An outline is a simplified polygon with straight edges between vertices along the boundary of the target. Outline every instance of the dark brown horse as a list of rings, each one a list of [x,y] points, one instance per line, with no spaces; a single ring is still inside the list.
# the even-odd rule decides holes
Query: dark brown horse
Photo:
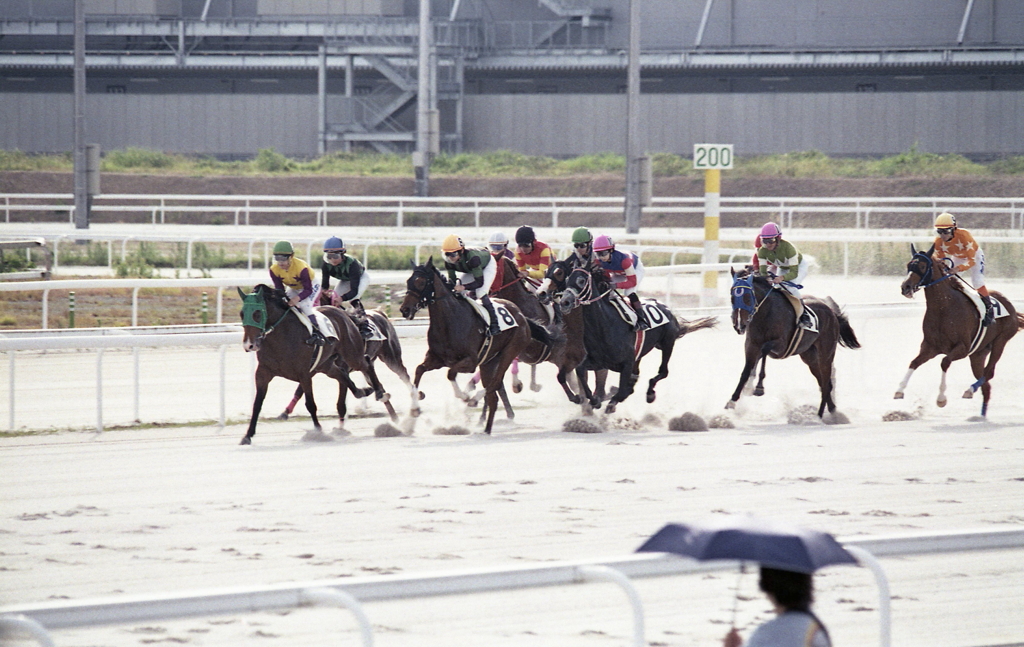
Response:
[[[315,439],[326,439],[318,419],[312,388],[312,376],[322,372],[340,383],[337,405],[339,420],[338,432],[342,430],[346,413],[346,397],[349,389],[359,398],[373,393],[381,400],[387,396],[377,377],[372,363],[364,354],[363,341],[356,326],[342,310],[330,306],[318,308],[318,316],[326,316],[338,332],[338,340],[328,338],[322,347],[305,344],[309,335],[305,326],[291,308],[287,307],[284,292],[260,284],[248,295],[238,291],[243,300],[242,318],[244,329],[243,346],[246,352],[257,352],[258,363],[255,375],[256,393],[248,429],[240,444],[247,445],[251,443],[268,386],[274,377],[282,377],[299,383],[305,395],[305,403],[314,424]],[[371,387],[363,390],[354,384],[349,375],[350,370],[362,371],[368,378]]]
[[[583,339],[583,326],[582,311],[575,310],[563,315],[559,309],[545,307],[534,292],[526,287],[522,278],[512,278],[506,280],[494,294],[517,305],[527,319],[542,323],[550,331],[555,331],[552,337],[554,343],[548,344],[534,338],[518,359],[531,365],[531,382],[535,382],[536,365],[546,360],[558,368],[557,379],[569,400],[577,405],[583,401],[570,387],[567,380],[586,355]],[[504,277],[517,277],[517,269],[510,259],[503,257],[498,261],[504,263]]]
[[[387,315],[377,309],[365,312],[367,317],[386,339],[382,340],[364,340],[364,354],[372,361],[379,359],[394,373],[400,378],[410,391],[411,403],[410,416],[415,417],[421,413],[418,405],[419,395],[418,390],[413,387],[411,379],[403,362],[401,348],[396,331]],[[278,416],[278,420],[287,420],[303,394],[301,383],[296,389],[292,399],[283,412]],[[398,417],[388,397],[384,397],[383,402],[392,420],[397,421]]]
[[[942,375],[937,405],[943,407],[948,402],[945,393],[947,371],[952,362],[970,356],[971,367],[976,380],[963,394],[963,398],[971,398],[980,387],[983,394],[981,416],[986,417],[991,393],[991,384],[997,363],[1007,342],[1024,326],[1024,315],[1017,312],[1011,302],[999,292],[990,291],[991,299],[999,304],[1008,316],[996,318],[990,326],[980,327],[981,315],[965,292],[962,279],[944,271],[944,265],[933,258],[934,245],[926,252],[919,252],[911,245],[912,258],[907,267],[908,275],[901,285],[901,293],[910,299],[918,289],[925,288],[926,310],[922,324],[924,336],[918,354],[910,363],[908,372],[900,384],[894,397],[901,400],[911,375],[918,367],[937,355],[944,355],[941,365]]]
[[[449,368],[447,376],[457,397],[465,401],[466,397],[455,381],[457,373],[472,373],[479,367],[481,374],[481,381],[486,391],[483,414],[486,418],[485,432],[490,435],[500,390],[504,391],[503,378],[513,359],[525,350],[536,328],[540,328],[539,337],[547,334],[538,324],[529,322],[515,304],[501,299],[491,300],[500,319],[515,325],[490,338],[485,335],[487,325],[464,298],[460,298],[444,280],[430,258],[422,265],[413,265],[413,271],[407,282],[407,293],[399,309],[405,318],[411,320],[419,309],[427,307],[430,321],[427,333],[428,349],[423,361],[415,370],[414,387],[418,389],[421,378],[425,372],[444,367]]]
[[[718,320],[714,317],[707,317],[691,322],[677,319],[665,305],[658,303],[648,311],[648,316],[656,325],[643,333],[643,338],[637,353],[637,333],[620,315],[610,299],[612,288],[603,281],[603,273],[577,267],[570,270],[567,261],[557,261],[549,268],[548,275],[554,286],[556,276],[567,274],[558,306],[566,313],[581,306],[583,314],[584,344],[588,355],[575,371],[584,395],[594,409],[601,407],[601,394],[590,392],[585,371],[611,370],[620,374],[618,389],[606,406],[606,412],[611,413],[630,395],[639,376],[639,361],[655,347],[661,350],[662,360],[657,374],[650,381],[646,395],[647,403],[654,402],[656,384],[668,375],[668,363],[672,355],[676,341],[687,333],[714,326]]]
[[[833,365],[835,353],[838,345],[853,349],[861,347],[846,316],[832,299],[821,300],[809,296],[804,299],[805,307],[813,311],[818,320],[818,332],[805,331],[796,339],[797,327],[794,309],[788,298],[765,278],[743,271],[739,273],[733,272],[732,299],[732,317],[734,328],[738,334],[745,334],[745,362],[739,383],[726,408],[733,408],[759,359],[763,363],[754,395],[762,395],[766,359],[770,357],[778,359],[799,355],[818,382],[822,394],[817,416],[822,417],[825,409],[834,415],[836,407],[833,397]]]

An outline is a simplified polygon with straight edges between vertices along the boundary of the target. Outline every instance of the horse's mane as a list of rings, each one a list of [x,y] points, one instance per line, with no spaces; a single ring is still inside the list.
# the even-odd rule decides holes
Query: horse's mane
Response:
[[[767,278],[758,274],[751,274],[752,283],[768,289],[772,289],[772,285]]]

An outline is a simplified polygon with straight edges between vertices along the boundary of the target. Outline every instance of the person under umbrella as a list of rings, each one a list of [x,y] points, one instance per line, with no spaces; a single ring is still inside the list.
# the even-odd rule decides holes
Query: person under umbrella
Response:
[[[734,626],[723,639],[723,647],[819,647],[832,647],[827,630],[811,609],[813,598],[813,582],[811,574],[761,566],[760,571],[759,587],[772,604],[777,616],[756,628],[745,644]]]

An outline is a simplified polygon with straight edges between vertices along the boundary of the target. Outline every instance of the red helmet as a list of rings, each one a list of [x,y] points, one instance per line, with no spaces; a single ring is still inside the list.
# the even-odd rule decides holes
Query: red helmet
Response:
[[[614,250],[614,244],[611,238],[606,235],[600,235],[594,240],[593,249],[596,252],[610,250]]]

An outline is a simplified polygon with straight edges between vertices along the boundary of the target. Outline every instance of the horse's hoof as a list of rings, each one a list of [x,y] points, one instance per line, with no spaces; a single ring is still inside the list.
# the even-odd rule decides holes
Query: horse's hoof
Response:
[[[904,393],[902,392],[896,392],[894,395],[894,399],[903,399],[904,397]]]
[[[606,415],[614,413],[616,409],[616,404],[614,403],[610,403],[605,407],[605,411]]]
[[[425,398],[425,393],[419,390],[418,395],[419,400],[424,400]]]
[[[725,405],[725,409],[730,410],[735,409],[736,403],[735,401],[731,400]]]
[[[239,445],[251,445],[251,438],[248,436],[244,436],[241,441]]]
[[[512,385],[512,389],[513,393],[517,394],[522,392],[523,388],[523,384],[521,382],[517,382]]]
[[[655,401],[656,397],[656,393],[654,392],[650,392],[646,395],[646,399],[647,403],[652,403]]]
[[[531,388],[530,386],[531,391],[536,392],[537,392],[541,391],[542,387],[542,385],[538,384],[531,384]]]
[[[418,407],[416,408],[412,408],[410,411],[410,417],[416,418],[420,416],[421,415],[421,411]]]
[[[377,400],[386,403],[390,402],[390,394],[382,391],[378,394],[375,394]]]
[[[477,398],[471,398],[466,400],[466,403],[468,407],[474,408],[478,406],[479,406],[479,399]]]
[[[936,402],[937,406],[941,408],[946,406],[948,400],[944,397],[940,397],[942,398],[938,398]]]
[[[285,421],[289,419],[289,413],[287,412],[282,412],[281,414],[277,416],[277,420]]]
[[[752,394],[755,396],[763,396],[764,394],[764,389],[760,387],[758,387],[753,390]]]
[[[964,393],[962,397],[965,399],[972,399],[974,394],[974,392],[972,389],[968,388]]]

